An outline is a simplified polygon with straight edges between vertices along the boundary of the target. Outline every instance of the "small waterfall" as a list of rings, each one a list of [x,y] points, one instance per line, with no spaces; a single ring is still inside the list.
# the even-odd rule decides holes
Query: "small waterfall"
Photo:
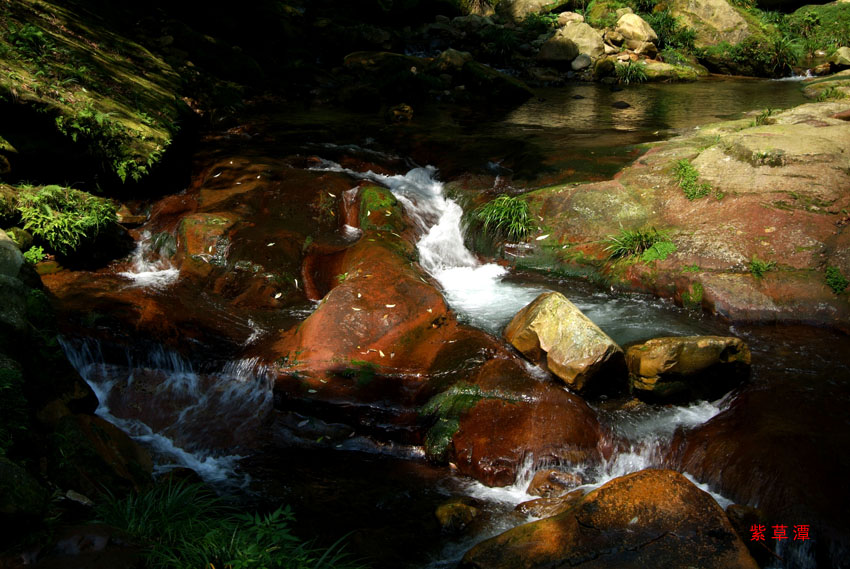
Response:
[[[133,253],[131,269],[118,274],[131,280],[134,286],[157,288],[163,288],[175,282],[179,275],[179,270],[173,267],[167,259],[162,259],[155,250],[152,236],[149,231],[144,231]]]
[[[141,358],[127,349],[125,364],[108,363],[99,342],[91,339],[75,340],[60,338],[60,342],[70,362],[93,389],[99,401],[97,414],[115,424],[151,450],[155,461],[155,473],[161,473],[179,467],[191,468],[207,481],[241,486],[249,481],[236,472],[236,464],[242,457],[239,452],[250,444],[272,407],[271,377],[256,358],[231,361],[212,373],[200,373],[178,353],[157,346]]]
[[[503,278],[508,274],[508,270],[494,263],[481,264],[464,244],[462,222],[463,210],[455,201],[445,196],[443,184],[437,179],[435,167],[415,168],[403,175],[388,176],[370,171],[363,173],[354,171],[327,160],[322,160],[312,170],[343,172],[360,179],[371,180],[389,188],[416,225],[421,236],[417,244],[420,265],[440,283],[448,303],[464,320],[497,335],[516,313],[546,289],[504,282]]]

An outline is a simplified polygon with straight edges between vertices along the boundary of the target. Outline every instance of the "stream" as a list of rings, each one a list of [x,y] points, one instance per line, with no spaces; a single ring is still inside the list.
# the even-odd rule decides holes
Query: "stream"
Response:
[[[683,406],[642,405],[624,410],[622,402],[601,400],[593,404],[614,451],[602,464],[578,464],[567,467],[589,490],[619,476],[650,467],[675,467],[669,453],[676,435],[744,405],[747,416],[764,417],[769,428],[786,430],[790,448],[814,448],[801,455],[803,462],[814,456],[823,461],[803,463],[812,481],[782,479],[797,467],[771,473],[752,467],[753,506],[770,501],[769,493],[793,487],[781,500],[808,500],[789,509],[784,524],[816,523],[831,484],[842,485],[847,471],[822,455],[826,433],[840,433],[835,452],[841,455],[850,427],[850,338],[832,331],[802,326],[735,325],[643,295],[615,295],[581,280],[512,271],[465,248],[461,206],[446,195],[443,181],[463,174],[514,189],[607,178],[639,154],[638,145],[758,108],[791,106],[802,101],[796,83],[709,79],[695,84],[651,85],[614,92],[596,84],[541,91],[538,97],[506,115],[483,121],[475,112],[430,111],[412,125],[393,127],[365,118],[306,112],[251,115],[246,135],[212,136],[209,156],[238,155],[267,164],[276,156],[314,156],[305,170],[347,175],[353,187],[361,180],[379,183],[392,191],[416,225],[419,264],[440,284],[446,301],[462,321],[497,336],[517,311],[547,290],[563,293],[620,345],[668,335],[736,335],[748,342],[754,354],[750,382],[716,401],[702,401]],[[62,338],[62,345],[74,366],[99,395],[99,413],[150,448],[155,458],[157,475],[179,467],[192,469],[205,480],[255,506],[291,503],[303,530],[329,543],[349,532],[349,549],[377,567],[452,568],[473,544],[531,519],[513,509],[533,497],[525,492],[534,470],[528,462],[513,486],[492,489],[427,461],[421,447],[357,435],[340,442],[322,434],[335,425],[321,425],[308,437],[313,418],[285,416],[274,410],[271,363],[241,351],[307,317],[317,305],[303,298],[265,316],[260,310],[231,313],[208,292],[181,289],[182,274],[170,261],[154,254],[154,232],[145,226],[139,231],[135,256],[108,271],[107,282],[119,292],[197,304],[197,309],[229,320],[242,346],[231,350],[206,349],[206,356],[198,359],[153,337],[129,347],[109,338],[108,327]],[[484,514],[460,534],[442,533],[433,514],[437,506],[453,498],[473,499]],[[781,547],[775,567],[818,567],[811,542]],[[737,500],[724,495],[716,480],[701,480],[684,473],[725,507]],[[840,533],[846,522],[825,516],[824,526]],[[226,260],[240,245],[236,239],[219,254]],[[627,109],[612,108],[614,100],[630,103]],[[358,238],[343,229],[339,241]]]

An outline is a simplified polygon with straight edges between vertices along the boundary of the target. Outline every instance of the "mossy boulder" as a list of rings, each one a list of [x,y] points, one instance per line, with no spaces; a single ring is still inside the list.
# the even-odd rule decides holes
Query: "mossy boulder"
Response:
[[[393,231],[400,234],[406,227],[402,213],[402,208],[400,203],[390,190],[377,186],[366,186],[360,190],[359,220],[361,229],[366,230]]]
[[[0,275],[16,278],[23,262],[23,258],[18,244],[2,230],[0,230]]]
[[[701,48],[717,45],[724,42],[732,45],[739,44],[754,34],[751,25],[743,11],[725,0],[672,0],[669,4],[669,9],[672,15],[678,19],[682,25],[692,28],[696,32],[695,45]]]
[[[73,141],[84,144],[105,163],[105,168],[121,180],[140,179],[158,162],[178,131],[179,120],[186,108],[180,99],[180,77],[170,66],[137,43],[115,33],[93,18],[83,16],[67,4],[23,0],[4,7],[4,24],[6,31],[0,38],[0,48],[6,69],[0,78],[0,92],[6,99],[44,111],[55,119],[54,127]]]
[[[696,81],[699,77],[698,71],[692,67],[677,65],[654,61],[649,61],[644,66],[648,81],[659,82]]]
[[[570,4],[570,0],[500,0],[497,2],[492,2],[497,8],[497,13],[504,18],[517,23],[521,22],[530,15],[535,14],[541,14],[555,11]]]
[[[18,527],[22,524],[28,524],[38,520],[48,506],[49,494],[45,488],[23,468],[6,458],[0,456],[0,520],[3,520],[6,528]]]

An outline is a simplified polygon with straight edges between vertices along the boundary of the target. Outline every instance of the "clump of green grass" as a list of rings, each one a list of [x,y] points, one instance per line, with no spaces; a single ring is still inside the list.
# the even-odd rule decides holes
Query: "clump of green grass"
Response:
[[[619,83],[625,84],[640,83],[644,83],[649,79],[644,65],[630,62],[628,64],[618,63],[615,66],[615,74]]]
[[[682,159],[677,162],[673,172],[687,199],[692,200],[701,198],[707,196],[712,189],[710,183],[699,183],[699,173],[687,159]]]
[[[55,251],[62,254],[72,253],[86,240],[94,238],[99,232],[111,224],[117,222],[116,207],[112,202],[81,191],[54,185],[48,185],[38,190],[34,189],[25,190],[20,193],[17,202],[17,207],[22,218],[25,223],[24,228],[30,231]]]
[[[848,280],[837,267],[830,266],[826,268],[826,284],[832,289],[834,293],[839,294],[843,292],[850,284]]]
[[[754,126],[759,126],[769,124],[768,121],[769,117],[774,113],[774,109],[768,107],[760,112],[754,121]]]
[[[647,261],[663,259],[675,250],[675,245],[671,242],[667,233],[651,227],[631,230],[621,229],[618,235],[611,235],[605,240],[608,244],[604,249],[609,252],[609,259],[624,258],[640,256]]]
[[[758,259],[754,254],[748,265],[751,274],[756,278],[762,278],[766,272],[773,270],[776,266],[776,262]]]
[[[317,548],[310,542],[303,541],[293,534],[290,527],[295,518],[289,507],[280,508],[269,514],[242,514],[208,491],[203,485],[169,482],[119,500],[111,496],[96,507],[99,520],[119,529],[145,548],[146,566],[156,569],[222,568],[239,569],[259,568],[268,569],[352,569],[360,566],[343,553],[340,540],[328,549]]]
[[[847,94],[836,86],[833,85],[823,90],[818,94],[817,98],[817,102],[823,102],[835,100],[839,100],[847,98]]]
[[[506,238],[515,242],[526,238],[536,226],[532,219],[529,208],[528,203],[518,198],[503,195],[477,208],[473,213],[474,219],[483,224],[483,230],[496,238]]]

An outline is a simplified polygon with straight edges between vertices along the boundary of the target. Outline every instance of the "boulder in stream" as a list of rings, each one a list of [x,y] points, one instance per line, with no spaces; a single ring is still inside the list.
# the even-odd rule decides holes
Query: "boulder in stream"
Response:
[[[621,378],[625,371],[624,355],[621,348],[561,293],[549,292],[541,295],[515,315],[504,331],[505,338],[529,359],[547,369],[561,379],[571,388],[580,392],[597,393],[618,391],[622,385]]]
[[[629,347],[626,351],[626,359],[629,370],[630,386],[635,394],[661,400],[699,398],[716,399],[748,376],[751,359],[749,347],[740,338],[715,336],[691,336],[687,337],[665,337],[652,339],[644,343]]]
[[[574,507],[555,516],[520,526],[478,544],[464,556],[461,568],[533,569],[546,567],[629,568],[660,567],[718,567],[754,569],[758,566],[733,528],[723,510],[710,495],[700,490],[682,475],[671,470],[642,470],[613,480],[583,497]]]

